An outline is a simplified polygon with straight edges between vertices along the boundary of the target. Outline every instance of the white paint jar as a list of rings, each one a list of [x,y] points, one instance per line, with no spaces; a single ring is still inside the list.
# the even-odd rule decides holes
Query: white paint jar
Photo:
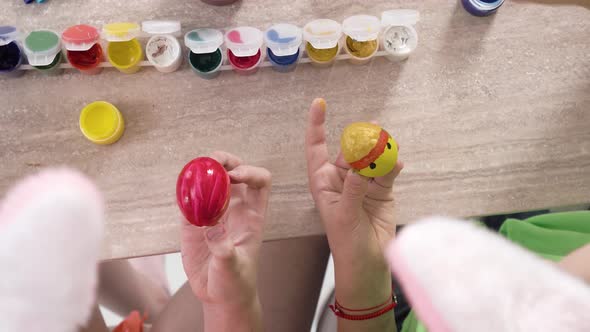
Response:
[[[419,19],[419,12],[415,10],[403,9],[398,10],[391,10],[383,12],[381,18],[382,28],[382,47],[387,53],[386,57],[392,61],[399,61],[407,59],[417,46],[418,40],[418,36],[414,27]]]
[[[157,70],[164,73],[168,73],[176,71],[182,63],[182,51],[181,46],[177,38],[181,35],[181,23],[177,21],[146,21],[142,23],[142,30],[147,34],[151,36],[147,43],[145,52],[148,60]]]

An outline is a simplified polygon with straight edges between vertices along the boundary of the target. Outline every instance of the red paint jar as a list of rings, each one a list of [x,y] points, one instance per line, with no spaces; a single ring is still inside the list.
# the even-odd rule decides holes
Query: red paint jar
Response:
[[[261,48],[263,43],[263,34],[259,29],[251,27],[239,27],[229,30],[225,35],[225,42],[228,50],[227,51],[228,59],[230,64],[236,73],[241,74],[251,74],[256,72],[263,59]]]
[[[76,25],[65,30],[62,35],[62,40],[67,52],[67,58],[71,65],[82,73],[92,75],[100,73],[102,69],[99,64],[103,61],[104,56],[102,47],[98,42],[100,38],[100,35],[97,29],[91,26],[85,25]]]

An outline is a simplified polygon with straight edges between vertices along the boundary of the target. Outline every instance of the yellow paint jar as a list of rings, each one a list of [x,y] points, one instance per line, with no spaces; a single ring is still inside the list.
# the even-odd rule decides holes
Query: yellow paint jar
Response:
[[[112,144],[119,140],[125,129],[125,124],[121,112],[113,105],[104,101],[96,101],[84,107],[80,114],[79,123],[80,129],[86,138],[95,144],[104,145]]]
[[[107,58],[112,65],[120,71],[127,74],[131,74],[136,72],[141,68],[140,63],[143,58],[143,53],[142,46],[136,38],[139,36],[141,30],[139,25],[135,23],[112,23],[104,26],[103,29],[103,36],[108,41],[107,50]]]
[[[347,18],[343,21],[342,26],[343,31],[346,37],[344,48],[347,54],[351,55],[350,62],[356,64],[364,64],[368,62],[372,59],[379,49],[379,35],[381,27],[381,22],[378,17],[367,15],[356,15]]]
[[[319,19],[310,22],[303,28],[303,35],[305,42],[306,53],[312,64],[322,66],[328,66],[333,63],[340,51],[340,41],[342,34],[342,27],[338,22],[327,19]]]

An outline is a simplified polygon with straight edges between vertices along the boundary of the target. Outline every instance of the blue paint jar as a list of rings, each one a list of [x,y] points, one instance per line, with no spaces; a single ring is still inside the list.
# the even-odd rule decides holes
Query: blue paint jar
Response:
[[[272,26],[266,31],[264,35],[267,48],[267,56],[274,69],[281,72],[286,72],[293,71],[296,67],[301,54],[300,49],[302,42],[302,32],[300,28],[294,25],[281,23]]]
[[[504,0],[461,0],[462,4],[466,11],[475,16],[487,16],[492,14],[496,12],[499,7],[504,3]]]
[[[15,77],[23,75],[24,71],[18,69],[24,61],[24,53],[17,41],[19,34],[17,29],[12,26],[0,26],[0,75],[7,77]]]

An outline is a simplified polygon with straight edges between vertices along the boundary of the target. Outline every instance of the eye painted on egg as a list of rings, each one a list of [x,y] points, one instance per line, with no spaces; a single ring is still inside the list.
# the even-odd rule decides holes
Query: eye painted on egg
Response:
[[[398,153],[397,144],[387,131],[375,124],[363,122],[349,124],[343,131],[341,138],[341,151],[346,162],[350,164],[353,169],[357,170],[359,174],[371,178],[384,176],[393,170],[397,162]]]

